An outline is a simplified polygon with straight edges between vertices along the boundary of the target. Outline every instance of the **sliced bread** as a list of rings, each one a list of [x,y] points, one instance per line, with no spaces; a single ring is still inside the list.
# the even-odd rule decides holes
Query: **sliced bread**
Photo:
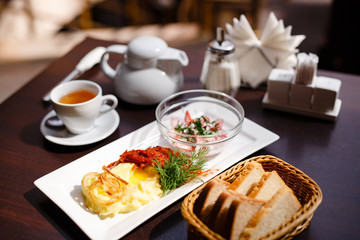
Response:
[[[278,190],[286,185],[285,183],[276,171],[271,171],[273,172],[266,172],[255,186],[248,195],[249,197],[264,200],[266,201],[272,198],[272,197]]]
[[[220,195],[211,211],[207,222],[205,223],[209,228],[218,233],[222,232],[225,230],[223,228],[227,226],[224,223],[226,219],[229,208],[233,200],[242,196],[238,193],[232,190],[227,189]]]
[[[196,200],[194,204],[194,213],[204,222],[206,222],[215,203],[222,192],[224,192],[229,186],[231,184],[223,180],[217,179],[213,179],[208,182],[203,189]]]
[[[259,210],[265,203],[264,201],[255,199],[243,195],[237,198],[232,201],[227,214],[226,221],[224,222],[227,227],[220,233],[224,238],[234,240],[238,240],[242,232],[245,228],[250,220]]]
[[[262,176],[265,172],[261,164],[256,162],[249,162],[251,163],[247,164],[240,174],[231,184],[229,188],[230,189],[242,194],[247,195],[251,190],[258,182],[261,178]]]
[[[263,207],[253,216],[247,225],[240,237],[241,240],[246,239],[257,239],[264,236],[270,232],[274,230],[291,217],[301,206],[301,205],[291,189],[285,186],[278,190],[271,199],[267,201]]]

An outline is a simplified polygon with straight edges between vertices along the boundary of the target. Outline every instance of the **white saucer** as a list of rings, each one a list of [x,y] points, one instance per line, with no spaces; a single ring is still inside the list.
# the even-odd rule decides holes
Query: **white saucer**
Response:
[[[53,109],[44,117],[41,123],[40,128],[42,134],[45,138],[51,142],[62,145],[71,146],[78,146],[85,145],[97,142],[104,139],[113,133],[117,128],[120,122],[120,118],[117,112],[113,110],[101,116],[96,120],[94,128],[90,131],[82,134],[73,134],[68,131],[65,127],[55,128],[48,127],[45,123],[47,119],[51,117],[57,115]]]

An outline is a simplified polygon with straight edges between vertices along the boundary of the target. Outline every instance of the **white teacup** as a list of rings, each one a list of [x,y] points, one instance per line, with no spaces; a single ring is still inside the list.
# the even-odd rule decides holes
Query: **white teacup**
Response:
[[[50,92],[50,98],[54,109],[59,118],[62,120],[66,128],[71,132],[75,134],[81,134],[89,131],[94,127],[95,121],[99,116],[108,112],[116,108],[118,101],[114,95],[102,95],[102,90],[100,86],[92,81],[84,80],[74,80],[57,86]],[[107,105],[107,101],[111,101],[111,105]]]

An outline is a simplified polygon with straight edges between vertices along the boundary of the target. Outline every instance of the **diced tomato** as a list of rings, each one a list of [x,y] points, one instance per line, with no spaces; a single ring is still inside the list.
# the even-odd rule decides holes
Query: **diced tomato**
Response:
[[[194,137],[189,137],[183,140],[192,143],[197,143],[202,144],[210,142],[214,142],[221,139],[226,138],[225,134],[219,137],[213,136],[214,137],[206,136],[204,139],[204,135],[211,135],[214,133],[219,133],[222,129],[224,123],[224,119],[217,119],[211,123],[210,117],[202,115],[201,117],[193,119],[191,117],[189,111],[186,111],[184,119],[185,122],[182,123],[179,119],[175,118],[171,120],[172,129],[173,129],[180,133],[184,133],[194,135]],[[181,149],[188,151],[190,150],[190,147],[184,144],[177,143],[173,145],[175,145]],[[171,134],[169,135],[173,138],[180,138],[182,137]],[[177,128],[180,124],[182,128]],[[193,150],[197,148],[193,148]]]
[[[217,140],[225,139],[227,136],[225,135],[221,135],[217,137]]]
[[[179,123],[180,125],[180,120],[178,118],[172,117],[171,120],[171,128],[173,129],[177,127],[178,127]]]
[[[205,122],[204,118],[201,118],[200,120],[202,127],[205,127],[206,126],[206,122]]]
[[[217,119],[215,122],[215,124],[214,128],[216,128],[212,130],[216,131],[220,131],[222,128],[224,121],[223,119]]]
[[[173,138],[178,139],[180,136],[177,134],[173,133],[169,131],[168,130],[168,134],[170,138]]]
[[[203,141],[205,140],[200,137],[197,137],[196,140],[197,143],[204,143],[207,141]]]
[[[187,127],[191,124],[192,120],[190,115],[188,111],[186,111],[185,117],[184,122],[185,120],[185,126]]]
[[[174,144],[174,146],[179,148],[180,149],[185,150],[183,151],[188,151],[190,152],[194,150],[194,147],[180,143],[174,142],[173,146]]]

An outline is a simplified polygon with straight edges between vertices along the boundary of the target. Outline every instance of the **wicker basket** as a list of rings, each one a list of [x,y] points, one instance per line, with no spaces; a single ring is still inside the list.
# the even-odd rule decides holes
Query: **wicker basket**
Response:
[[[289,220],[285,222],[275,230],[270,233],[261,239],[290,239],[303,231],[309,224],[315,210],[320,204],[322,200],[322,193],[320,188],[312,179],[296,168],[284,161],[272,156],[259,156],[241,162],[225,172],[216,177],[229,182],[233,182],[247,163],[255,161],[261,163],[265,171],[269,171],[276,170],[284,181],[294,192],[302,206]],[[195,190],[186,197],[182,203],[181,211],[188,224],[188,239],[223,239],[220,235],[214,232],[205,225],[193,212],[193,207],[196,200],[205,185],[204,183],[202,186]]]

